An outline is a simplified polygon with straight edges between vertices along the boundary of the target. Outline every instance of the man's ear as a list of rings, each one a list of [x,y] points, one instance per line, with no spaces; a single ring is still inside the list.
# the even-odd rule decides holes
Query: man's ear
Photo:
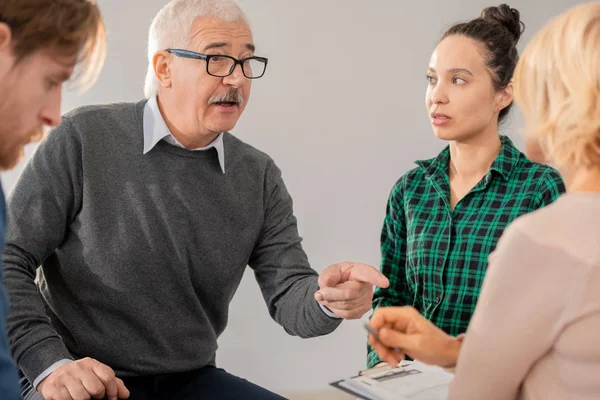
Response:
[[[165,88],[170,88],[172,83],[171,82],[171,71],[169,65],[170,58],[170,54],[164,51],[159,51],[154,55],[153,60],[153,66],[155,75],[161,86]]]

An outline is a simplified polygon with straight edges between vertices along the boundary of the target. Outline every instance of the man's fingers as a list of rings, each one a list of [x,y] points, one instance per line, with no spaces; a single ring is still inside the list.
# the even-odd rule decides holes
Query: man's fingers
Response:
[[[77,400],[82,399],[88,399],[91,397],[88,393],[83,384],[79,379],[69,377],[64,380],[64,386],[67,390],[70,396],[66,398],[69,399],[71,398]]]
[[[93,398],[103,399],[105,395],[105,386],[99,378],[94,374],[85,374],[81,379],[81,383],[89,395]]]
[[[54,371],[39,384],[37,389],[45,399],[52,400],[74,400],[101,399],[116,400],[118,396],[124,399],[128,397],[129,393],[120,379],[116,378],[113,370],[109,367],[103,364],[98,361],[88,357],[83,359],[67,363],[59,367]]]
[[[117,378],[116,377],[117,387],[117,395],[119,399],[125,399],[129,398],[130,394],[129,390],[126,387],[124,383],[121,379]]]
[[[113,370],[109,367],[107,365],[103,364],[96,360],[92,360],[93,363],[92,368],[93,373],[94,373],[105,387],[105,396],[110,400],[115,399],[118,395],[117,384],[115,374]]]
[[[333,287],[322,287],[317,293],[320,294],[320,298],[316,293],[315,297],[319,302],[336,302],[340,301],[345,302],[351,302],[360,299],[365,296],[365,293],[371,290],[370,286],[367,284],[356,282],[345,282]]]
[[[351,266],[349,280],[363,282],[383,288],[387,288],[389,285],[389,280],[375,268],[369,265],[358,263],[353,263]]]
[[[345,282],[333,288],[324,287],[315,294],[315,298],[320,303],[330,309],[339,317],[346,319],[354,319],[361,318],[367,312],[371,310],[373,293],[371,285],[367,283],[355,282]]]
[[[348,262],[344,262],[342,263],[334,264],[327,267],[320,275],[318,281],[320,288],[328,287],[332,287],[344,282],[351,281],[362,282],[384,288],[389,287],[389,280],[375,268],[367,264]]]
[[[50,398],[53,400],[73,400],[73,398],[65,386],[64,388],[64,386],[57,390],[56,394],[57,395]]]
[[[329,266],[323,270],[318,279],[318,284],[320,288],[328,287],[332,287],[343,281],[342,280],[342,273],[341,269],[340,264],[335,264]]]

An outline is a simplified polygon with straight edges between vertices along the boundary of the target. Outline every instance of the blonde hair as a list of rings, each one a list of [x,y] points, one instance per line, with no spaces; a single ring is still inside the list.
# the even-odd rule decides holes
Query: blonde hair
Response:
[[[536,34],[523,53],[514,73],[515,89],[515,99],[524,112],[526,123],[526,134],[537,140],[544,151],[557,166],[580,167],[600,166],[600,0],[576,6],[554,19]]]
[[[245,14],[234,0],[173,0],[164,6],[158,13],[152,23],[149,31],[147,55],[148,59],[148,66],[144,89],[145,97],[150,98],[158,92],[159,83],[154,72],[153,58],[156,52],[170,48],[185,48],[190,38],[192,24],[199,17],[213,17],[226,22],[244,21],[248,24]]]

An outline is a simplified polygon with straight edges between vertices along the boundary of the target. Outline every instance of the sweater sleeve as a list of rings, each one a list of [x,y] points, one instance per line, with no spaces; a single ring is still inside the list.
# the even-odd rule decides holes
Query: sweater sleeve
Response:
[[[310,266],[306,255],[302,248],[296,219],[293,213],[293,203],[282,179],[280,170],[271,162],[266,173],[264,222],[259,238],[253,250],[249,264],[253,270],[272,318],[290,334],[306,338],[330,333],[340,324],[341,320],[327,316],[313,297],[318,288],[318,275]]]
[[[8,214],[9,224],[6,247],[4,252],[5,266],[5,282],[12,305],[7,321],[11,349],[18,366],[30,382],[50,366],[61,359],[70,359],[71,355],[50,322],[35,282],[37,269],[45,259],[60,249],[61,244],[68,233],[68,228],[80,209],[82,195],[81,170],[81,141],[68,119],[58,126],[39,147],[26,167],[8,200]]]

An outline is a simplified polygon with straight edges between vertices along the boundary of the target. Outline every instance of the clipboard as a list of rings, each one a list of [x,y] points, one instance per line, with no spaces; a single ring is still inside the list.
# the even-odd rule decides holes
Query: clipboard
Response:
[[[401,400],[406,399],[447,400],[449,385],[454,376],[441,368],[432,366],[419,362],[404,361],[396,367],[388,366],[375,367],[361,372],[356,376],[329,383],[337,389],[345,392],[363,400]]]

